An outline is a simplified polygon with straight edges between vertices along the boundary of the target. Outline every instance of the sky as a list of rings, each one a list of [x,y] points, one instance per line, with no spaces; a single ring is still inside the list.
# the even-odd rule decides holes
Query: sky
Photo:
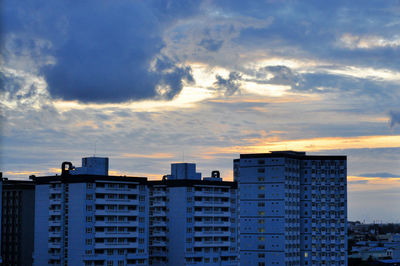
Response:
[[[275,0],[257,1],[231,0],[227,1],[115,0],[54,1],[4,0],[1,7],[0,122],[1,130],[0,149],[0,170],[6,178],[26,180],[30,174],[45,175],[59,173],[61,162],[70,160],[78,167],[82,157],[95,155],[110,157],[110,174],[140,176],[157,179],[168,173],[172,162],[194,162],[203,176],[209,176],[212,170],[220,170],[225,180],[232,180],[232,163],[239,154],[283,150],[305,151],[314,155],[348,155],[348,196],[349,220],[385,222],[400,222],[400,189],[400,1],[279,1]]]

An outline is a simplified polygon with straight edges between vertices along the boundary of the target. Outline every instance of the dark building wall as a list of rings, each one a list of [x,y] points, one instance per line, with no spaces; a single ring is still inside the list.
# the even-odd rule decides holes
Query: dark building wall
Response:
[[[3,180],[2,203],[2,226],[1,239],[2,243],[1,248],[1,253],[3,260],[3,265],[32,265],[33,242],[34,236],[34,212],[35,192],[33,182],[25,181],[15,181]]]

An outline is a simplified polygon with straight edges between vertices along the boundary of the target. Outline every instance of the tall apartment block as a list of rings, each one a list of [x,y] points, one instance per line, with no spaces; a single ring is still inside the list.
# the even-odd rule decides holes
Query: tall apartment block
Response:
[[[2,178],[3,180],[2,176],[2,172],[0,172],[0,195],[2,195],[2,183],[3,181]],[[0,206],[2,206],[2,197],[0,197]],[[2,217],[2,208],[0,208],[0,217]],[[2,257],[0,252],[0,263],[2,263]],[[2,223],[0,223],[0,233],[2,229],[1,226],[2,228]],[[2,250],[1,247],[2,249],[2,244],[0,240],[0,250]]]
[[[238,265],[237,199],[237,187],[235,182],[224,182],[217,171],[213,171],[211,177],[201,179],[201,174],[196,172],[196,165],[188,163],[171,164],[171,174],[166,176],[160,181],[148,181],[150,194],[150,260],[152,265]]]
[[[40,177],[32,177],[36,184],[35,205],[34,265],[119,265],[148,265],[148,191],[146,185],[147,178],[118,176],[108,176],[108,158],[103,158],[92,157],[83,159],[83,166],[74,171],[71,163],[63,163],[61,175]]]
[[[259,154],[241,154],[239,159],[234,160],[234,180],[238,182],[240,247],[240,265],[347,265],[347,219],[346,156],[309,156],[303,152],[283,151]]]
[[[1,254],[4,265],[19,265],[23,266],[28,265],[32,265],[32,261],[34,237],[34,218],[35,196],[35,186],[32,181],[10,180],[4,178],[3,181],[2,202],[1,231]]]

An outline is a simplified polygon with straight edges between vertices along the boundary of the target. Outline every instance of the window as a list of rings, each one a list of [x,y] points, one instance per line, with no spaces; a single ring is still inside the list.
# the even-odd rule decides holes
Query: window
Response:
[[[92,228],[86,228],[86,233],[92,233]]]
[[[92,217],[91,216],[87,216],[86,218],[86,222],[92,222]]]

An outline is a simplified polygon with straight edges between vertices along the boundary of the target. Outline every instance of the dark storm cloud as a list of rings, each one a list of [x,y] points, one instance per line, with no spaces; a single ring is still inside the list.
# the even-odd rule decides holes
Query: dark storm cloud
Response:
[[[389,114],[390,118],[390,127],[393,128],[396,124],[400,124],[400,112],[392,111],[391,110]]]
[[[111,1],[94,1],[90,0],[72,4],[68,1],[58,1],[54,2],[42,1],[14,1],[7,4],[5,10],[4,27],[6,34],[17,36],[9,57],[15,56],[18,51],[31,51],[30,55],[35,60],[50,54],[54,58],[54,62],[39,68],[49,86],[48,90],[53,97],[86,102],[118,102],[136,99],[160,97],[171,99],[182,89],[182,80],[193,81],[190,68],[182,65],[171,58],[161,55],[161,50],[165,45],[162,38],[163,30],[177,20],[192,15],[197,11],[198,3],[194,1],[127,1],[123,0]],[[50,42],[46,48],[38,51],[38,40],[45,40]],[[166,92],[160,96],[156,89],[159,84],[167,87]],[[164,65],[151,70],[151,64],[157,59],[156,65]]]
[[[217,89],[222,90],[223,90],[226,96],[230,96],[236,93],[236,92],[240,92],[240,85],[239,81],[241,80],[241,76],[239,73],[235,72],[231,72],[228,78],[226,79],[219,75],[215,75],[217,80],[214,84]]]

